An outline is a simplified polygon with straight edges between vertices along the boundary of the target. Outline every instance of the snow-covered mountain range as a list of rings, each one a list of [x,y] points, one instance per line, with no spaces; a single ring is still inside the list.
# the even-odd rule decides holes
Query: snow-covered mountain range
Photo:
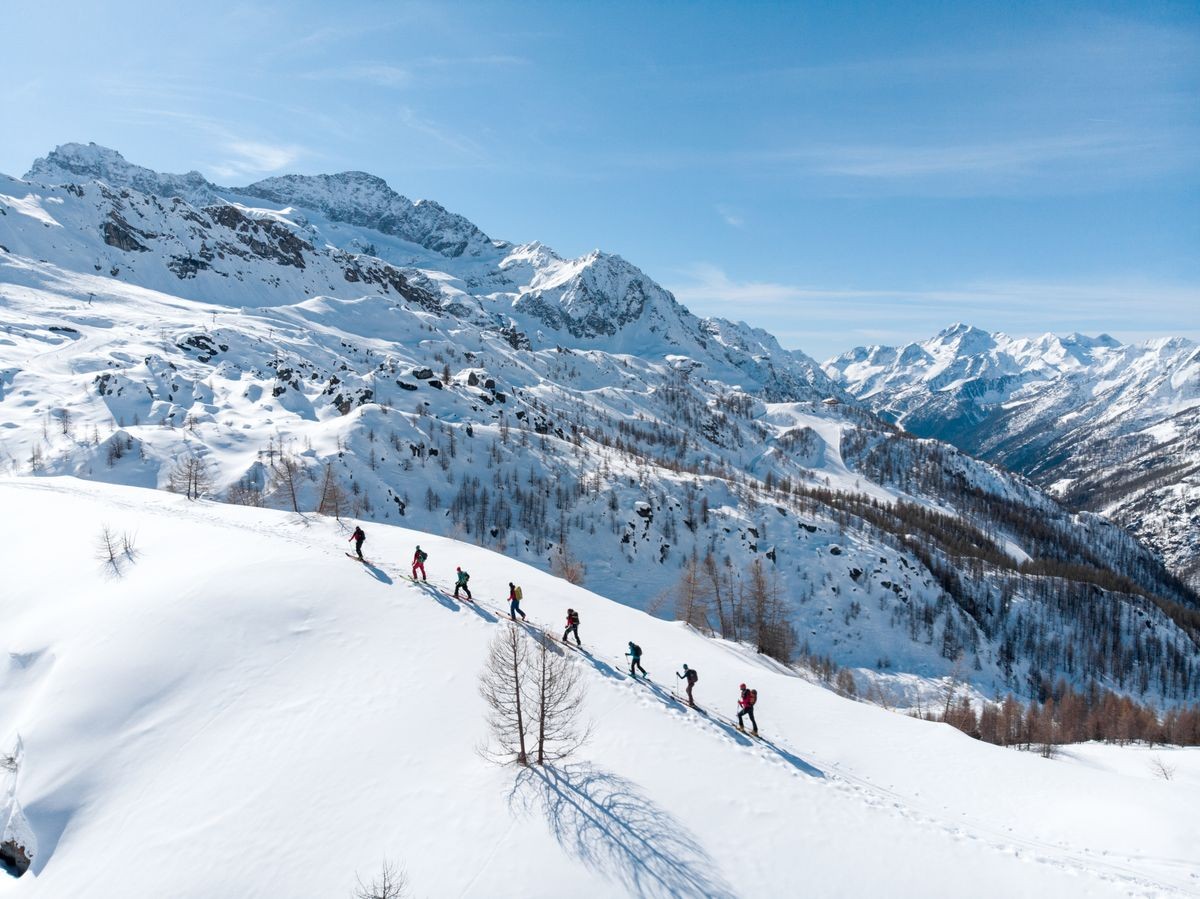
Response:
[[[1108,335],[1016,338],[958,324],[929,339],[901,347],[875,346],[853,350],[825,363],[825,371],[875,412],[917,435],[940,439],[1027,476],[1074,508],[1097,511],[1117,521],[1158,552],[1179,575],[1200,586],[1200,347],[1184,338],[1166,338],[1137,345],[1123,344]]]
[[[1071,513],[1031,483],[937,441],[914,439],[857,405],[813,360],[745,323],[697,318],[630,262],[599,251],[565,260],[543,244],[499,242],[436,203],[409,201],[370,175],[284,176],[241,188],[221,188],[196,175],[159,175],[96,146],[65,145],[37,162],[24,179],[0,178],[0,461],[13,474],[59,474],[145,487],[174,486],[245,504],[334,512],[460,537],[545,569],[583,574],[585,584],[632,605],[678,615],[731,636],[824,657],[852,669],[861,689],[897,693],[954,673],[984,694],[1040,695],[1058,677],[1172,704],[1200,696],[1196,596],[1153,553],[1099,515]],[[700,582],[685,602],[678,585]]]

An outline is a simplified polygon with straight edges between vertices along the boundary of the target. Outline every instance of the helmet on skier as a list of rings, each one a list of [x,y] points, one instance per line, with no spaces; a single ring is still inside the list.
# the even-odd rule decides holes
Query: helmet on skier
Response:
[[[689,671],[689,667],[687,663],[683,663],[683,670],[687,671],[688,669]]]
[[[743,683],[739,685],[739,689],[744,691],[745,689],[746,691],[746,685],[747,684]]]
[[[461,572],[461,567],[457,566],[456,567],[456,572]]]

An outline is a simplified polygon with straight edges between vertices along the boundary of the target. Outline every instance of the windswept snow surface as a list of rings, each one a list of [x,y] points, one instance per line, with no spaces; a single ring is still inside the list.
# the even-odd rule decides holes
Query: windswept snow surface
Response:
[[[0,875],[0,896],[339,896],[389,858],[407,868],[417,896],[962,896],[1032,896],[1183,895],[1200,891],[1200,753],[1173,750],[1174,781],[1153,777],[1143,749],[1083,746],[1058,761],[981,744],[958,732],[843,699],[767,664],[741,646],[710,640],[478,547],[395,527],[368,525],[367,567],[344,557],[349,527],[326,519],[185,500],[160,492],[60,478],[0,479],[0,558],[6,581],[0,599],[0,749],[25,741],[18,795],[40,847],[32,869],[20,880]],[[477,598],[495,608],[508,580],[522,584],[531,621],[557,629],[569,604],[580,612],[587,655],[567,657],[582,669],[594,738],[570,765],[526,773],[485,763],[475,751],[486,735],[476,681],[488,642],[503,624],[486,608],[472,608],[401,577],[416,542],[426,548],[433,582],[448,585],[455,564],[469,569]],[[729,713],[741,680],[759,688],[762,741],[753,741],[673,700],[674,673],[685,660],[701,674],[696,696],[703,706]],[[95,558],[95,539],[104,525],[134,536],[137,551],[114,571]],[[630,638],[641,643],[653,684],[634,683],[621,672],[621,652]]]

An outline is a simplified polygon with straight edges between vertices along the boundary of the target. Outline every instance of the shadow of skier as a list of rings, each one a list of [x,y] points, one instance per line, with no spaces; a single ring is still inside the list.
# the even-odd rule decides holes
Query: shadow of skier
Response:
[[[418,589],[430,596],[446,609],[457,613],[461,610],[459,604],[451,599],[435,587],[427,582],[422,581],[420,582],[413,582]]]
[[[759,740],[769,749],[776,754],[783,760],[805,774],[815,778],[825,778],[824,772],[766,738],[760,737]]]
[[[472,611],[488,623],[495,623],[500,620],[490,611],[482,607],[478,603],[471,601],[464,601],[462,605]]]
[[[382,569],[370,563],[363,562],[363,568],[377,580],[386,585],[391,585],[394,583],[392,578]]]
[[[720,874],[705,850],[684,825],[645,796],[634,783],[589,763],[578,763],[561,766],[536,766],[521,770],[510,795],[510,805],[524,811],[536,810],[545,814],[549,828],[559,844],[591,870],[618,883],[630,895],[642,897],[708,897],[730,899],[736,895]]]

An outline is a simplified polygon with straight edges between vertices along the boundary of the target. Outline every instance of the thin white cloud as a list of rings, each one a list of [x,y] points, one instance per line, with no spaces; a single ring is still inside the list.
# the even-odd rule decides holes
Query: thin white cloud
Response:
[[[385,63],[368,63],[329,68],[306,73],[302,77],[308,80],[323,81],[343,80],[370,84],[381,87],[395,89],[407,87],[412,83],[413,77],[411,68]]]
[[[219,178],[230,179],[259,175],[278,171],[290,165],[305,154],[302,148],[292,145],[280,145],[241,139],[230,139],[223,142],[222,149],[229,155],[209,166],[212,173]]]
[[[424,116],[407,106],[396,109],[396,114],[402,124],[414,132],[428,137],[437,143],[454,151],[464,157],[479,162],[487,161],[487,154],[479,144],[469,138],[450,129]]]
[[[1071,135],[988,142],[923,146],[856,145],[797,151],[797,158],[817,158],[816,167],[824,173],[874,179],[901,179],[956,175],[1034,175],[1048,168],[1083,163],[1093,164],[1098,161],[1143,158],[1153,148],[1149,141],[1118,135],[1075,136]]]
[[[746,224],[743,216],[733,208],[725,204],[717,204],[715,208],[718,213],[724,222],[733,228],[744,229]]]
[[[491,55],[464,57],[449,57],[435,56],[406,60],[401,64],[386,62],[371,62],[324,68],[305,73],[300,77],[314,81],[349,81],[373,85],[378,87],[398,90],[411,87],[423,71],[436,70],[440,73],[447,69],[468,70],[483,68],[512,67],[528,64],[528,60],[518,56],[495,54]]]

